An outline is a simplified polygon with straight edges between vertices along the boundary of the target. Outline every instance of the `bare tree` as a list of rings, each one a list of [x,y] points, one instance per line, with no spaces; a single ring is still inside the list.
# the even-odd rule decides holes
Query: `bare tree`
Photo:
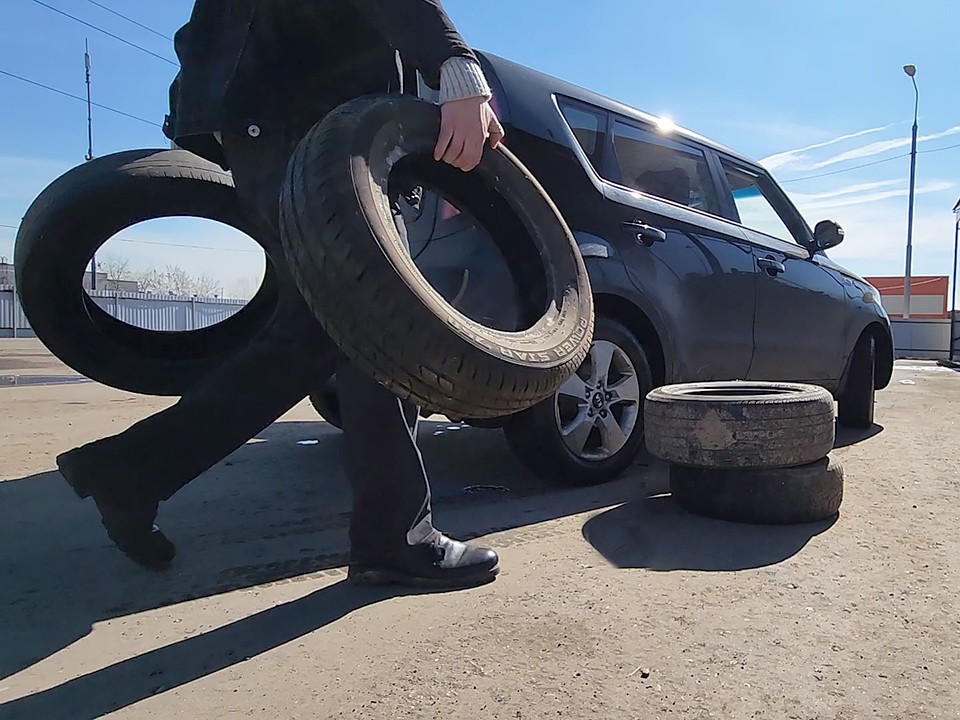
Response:
[[[174,295],[185,296],[189,296],[195,294],[195,281],[184,269],[177,265],[168,265],[162,275],[164,283],[163,291]]]
[[[99,266],[106,275],[108,281],[122,281],[130,278],[132,274],[130,271],[130,261],[128,258],[116,257],[110,257],[98,263]]]
[[[192,280],[192,290],[191,294],[200,297],[220,297],[223,293],[223,286],[219,281],[204,273]]]
[[[106,285],[104,289],[113,290],[118,290],[121,282],[132,278],[132,274],[129,269],[130,263],[129,258],[114,257],[110,257],[98,263],[99,268],[106,274]]]
[[[137,273],[135,277],[138,283],[141,292],[152,293],[166,293],[164,275],[154,268]]]

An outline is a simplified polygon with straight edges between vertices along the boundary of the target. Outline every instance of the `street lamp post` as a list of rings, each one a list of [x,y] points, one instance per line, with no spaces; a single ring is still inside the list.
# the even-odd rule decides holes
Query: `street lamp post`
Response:
[[[956,296],[957,273],[958,263],[958,249],[960,249],[960,199],[953,209],[955,217],[955,234],[952,283],[951,289],[952,291],[950,321],[950,341],[948,358],[953,362],[956,342],[956,331],[958,316],[957,317]]]
[[[908,219],[906,253],[906,266],[904,279],[903,316],[907,320],[910,316],[912,257],[912,242],[915,187],[915,175],[917,148],[918,126],[918,115],[919,93],[915,77],[916,73],[916,65],[909,64],[902,67],[904,71],[911,79],[915,90],[915,111],[912,132],[911,160],[910,169]]]

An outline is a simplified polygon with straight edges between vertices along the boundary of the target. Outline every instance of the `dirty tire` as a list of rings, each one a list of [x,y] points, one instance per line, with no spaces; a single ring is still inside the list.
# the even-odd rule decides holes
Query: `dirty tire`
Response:
[[[793,524],[814,522],[834,517],[839,511],[843,494],[843,469],[840,462],[827,457],[805,465],[790,468],[745,470],[737,469],[696,468],[672,465],[670,471],[670,483],[672,496],[681,507],[694,514],[736,522],[760,524]]]
[[[875,393],[876,344],[874,337],[867,331],[858,341],[851,358],[847,386],[838,401],[838,423],[846,427],[868,429],[874,425]]]
[[[291,159],[281,194],[281,238],[290,268],[308,305],[342,351],[367,373],[402,398],[451,417],[485,419],[513,414],[549,397],[584,360],[593,334],[593,304],[587,272],[570,230],[539,184],[505,147],[485,150],[480,166],[468,174],[431,158],[439,128],[438,106],[406,96],[370,96],[351,101],[330,113],[304,137]],[[495,223],[495,238],[524,294],[525,330],[506,332],[485,327],[455,310],[428,284],[414,264],[394,224],[388,197],[388,183],[399,180],[441,188],[484,224]]]
[[[644,431],[642,406],[646,395],[653,386],[652,374],[646,352],[636,336],[620,323],[604,316],[597,316],[594,341],[605,341],[616,346],[629,358],[639,390],[639,405],[634,426],[624,446],[608,457],[592,458],[573,452],[566,444],[561,433],[560,416],[556,395],[530,409],[511,417],[505,427],[505,436],[512,451],[525,467],[551,483],[585,486],[596,485],[612,481],[633,463],[643,444]]]
[[[834,405],[832,395],[823,388],[806,384],[734,381],[670,385],[655,389],[647,397],[645,405],[645,431],[648,450],[655,456],[667,461],[693,467],[720,468],[774,468],[804,465],[824,457],[833,449],[835,437]]]
[[[156,332],[120,322],[96,304],[82,288],[81,280],[94,251],[115,234],[141,221],[164,217],[191,216],[219,221],[243,232],[277,254],[280,248],[276,235],[247,212],[236,193],[230,175],[217,166],[185,151],[144,149],[103,156],[72,169],[50,184],[31,204],[18,231],[15,253],[17,289],[25,314],[41,342],[72,369],[96,381],[126,391],[154,395],[180,395],[197,379],[228,359],[271,319],[278,301],[273,267],[268,261],[264,283],[253,299],[231,318],[208,328],[185,332]]]

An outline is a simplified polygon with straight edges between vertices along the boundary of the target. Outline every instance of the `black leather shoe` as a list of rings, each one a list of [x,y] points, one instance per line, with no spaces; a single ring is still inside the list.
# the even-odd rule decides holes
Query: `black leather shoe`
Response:
[[[123,493],[114,492],[108,493],[75,468],[68,454],[58,458],[58,465],[62,475],[80,498],[92,497],[101,515],[101,521],[109,537],[124,554],[142,567],[152,570],[161,570],[169,566],[176,554],[175,546],[154,523],[160,503],[143,498],[126,497]]]
[[[427,589],[459,589],[481,585],[493,581],[499,572],[499,557],[493,550],[463,543],[439,534],[437,538],[431,542],[406,547],[375,562],[353,562],[349,569],[348,579],[355,585],[377,586],[394,584]]]

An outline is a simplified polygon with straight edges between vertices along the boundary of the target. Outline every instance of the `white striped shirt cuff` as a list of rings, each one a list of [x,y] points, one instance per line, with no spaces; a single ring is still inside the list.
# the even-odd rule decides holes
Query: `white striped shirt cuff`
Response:
[[[440,92],[439,103],[443,103],[475,97],[484,97],[488,99],[492,98],[492,92],[478,62],[471,58],[456,56],[447,59],[440,67]]]

